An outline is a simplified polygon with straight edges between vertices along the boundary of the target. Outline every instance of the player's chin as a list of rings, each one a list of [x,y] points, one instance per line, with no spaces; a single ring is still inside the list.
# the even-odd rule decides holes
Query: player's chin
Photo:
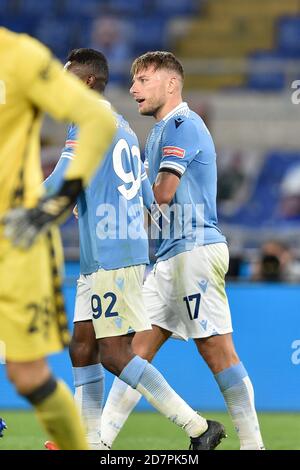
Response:
[[[154,112],[153,110],[145,108],[140,108],[139,111],[140,114],[146,116],[153,116]]]

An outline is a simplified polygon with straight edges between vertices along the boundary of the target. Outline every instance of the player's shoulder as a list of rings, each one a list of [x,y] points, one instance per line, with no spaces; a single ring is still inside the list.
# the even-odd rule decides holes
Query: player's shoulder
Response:
[[[177,132],[181,132],[185,130],[189,130],[193,129],[197,127],[198,121],[199,116],[191,110],[187,109],[187,112],[181,113],[177,113],[170,117],[168,119],[165,125],[165,130],[170,131]]]
[[[29,68],[36,59],[43,58],[51,55],[49,49],[37,40],[30,36],[24,33],[16,33],[5,28],[0,28],[0,37],[1,47],[5,48],[9,50],[10,54],[14,56],[18,63],[26,63]]]
[[[126,140],[134,141],[137,145],[138,143],[138,139],[135,133],[126,119],[120,114],[116,114],[117,126],[117,131],[116,138],[121,139],[119,138],[123,138]]]
[[[3,27],[0,27],[0,38],[1,46],[7,47],[9,46],[13,46],[17,44],[18,44],[19,39],[20,35]]]
[[[173,116],[169,118],[164,127],[163,133],[165,138],[180,139],[184,139],[193,140],[198,138],[199,132],[199,123],[197,119],[197,115],[195,113],[189,112],[188,115],[182,114],[178,114]]]
[[[20,55],[25,53],[29,65],[32,61],[37,60],[43,60],[51,57],[51,53],[49,49],[36,39],[26,34],[19,34],[17,40],[16,44],[18,47]]]
[[[15,34],[15,36],[11,38],[10,50],[14,57],[15,62],[19,65],[16,68],[17,77],[20,81],[26,83],[31,81],[37,76],[42,79],[48,78],[49,72],[49,65],[52,61],[52,55],[49,49],[37,40],[26,34]]]
[[[33,38],[28,35],[24,33],[17,33],[3,27],[0,27],[0,36],[1,46],[7,47],[11,47],[16,48],[28,42],[30,43]]]

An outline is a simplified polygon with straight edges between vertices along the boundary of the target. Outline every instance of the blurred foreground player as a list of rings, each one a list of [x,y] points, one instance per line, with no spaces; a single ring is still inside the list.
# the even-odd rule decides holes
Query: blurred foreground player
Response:
[[[72,397],[64,384],[53,377],[45,359],[48,354],[60,351],[69,341],[63,298],[60,289],[60,267],[63,259],[58,230],[51,224],[69,211],[81,190],[86,184],[111,141],[115,131],[115,121],[110,111],[101,104],[96,96],[73,77],[64,71],[57,61],[53,60],[49,51],[37,41],[25,35],[18,35],[0,27],[0,188],[0,286],[0,340],[4,342],[6,349],[7,374],[19,393],[33,405],[39,419],[52,438],[58,442],[61,449],[88,449],[81,422]],[[42,179],[39,154],[39,138],[41,111],[46,111],[56,119],[74,121],[80,128],[78,155],[65,174],[58,192],[51,198],[42,198]]]

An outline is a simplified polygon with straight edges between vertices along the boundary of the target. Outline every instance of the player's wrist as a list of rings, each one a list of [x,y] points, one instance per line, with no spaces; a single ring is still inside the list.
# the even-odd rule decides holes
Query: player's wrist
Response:
[[[60,196],[65,196],[69,198],[73,202],[75,202],[79,194],[82,190],[83,188],[83,184],[82,179],[78,178],[76,179],[68,179],[64,180],[63,185],[62,185],[60,190],[57,195]]]
[[[75,179],[73,180],[65,180],[61,188],[58,193],[53,196],[47,197],[41,200],[37,208],[32,210],[32,214],[33,218],[39,215],[41,220],[42,224],[47,222],[47,216],[49,220],[58,218],[73,207],[76,203],[77,198],[83,187],[81,179]]]
[[[165,205],[159,205],[155,199],[154,200],[150,206],[147,210],[153,223],[161,232],[162,228],[162,223],[167,224],[171,223],[170,222],[169,218],[167,215],[163,210]]]

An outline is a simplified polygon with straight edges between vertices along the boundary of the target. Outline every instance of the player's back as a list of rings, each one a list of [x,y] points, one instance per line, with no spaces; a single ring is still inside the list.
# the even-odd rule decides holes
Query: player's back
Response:
[[[13,33],[0,27],[0,158],[0,185],[1,189],[0,204],[0,216],[11,207],[22,203],[28,206],[33,206],[40,194],[41,173],[39,160],[38,137],[40,126],[40,119],[38,111],[27,98],[24,92],[24,86],[30,86],[30,72],[32,64],[30,54],[25,56],[27,41],[32,41],[26,36]],[[19,76],[20,63],[28,60],[28,78]],[[21,67],[22,75],[25,67]]]
[[[86,274],[94,272],[100,268],[111,269],[148,263],[148,241],[144,226],[141,180],[143,166],[140,157],[140,152],[137,137],[123,117],[118,114],[117,119],[117,133],[113,142],[107,153],[103,163],[95,175],[91,183],[81,196],[78,202],[80,241],[80,253],[81,273]]]

